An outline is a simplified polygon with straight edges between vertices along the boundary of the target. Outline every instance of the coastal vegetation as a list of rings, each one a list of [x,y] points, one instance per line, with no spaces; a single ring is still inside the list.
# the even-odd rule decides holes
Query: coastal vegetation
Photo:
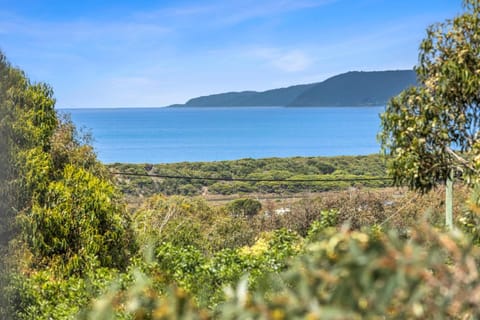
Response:
[[[289,194],[338,190],[344,190],[350,187],[382,187],[392,185],[386,174],[386,159],[379,155],[367,156],[309,157],[254,159],[246,159],[227,161],[161,164],[125,164],[119,163],[108,165],[109,170],[115,174],[115,182],[122,192],[129,196],[145,196],[161,193],[167,195],[225,195],[259,193],[264,194]]]
[[[480,262],[480,191],[477,172],[479,155],[477,139],[479,90],[480,4],[473,0],[465,0],[465,14],[431,28],[422,46],[418,70],[421,86],[408,89],[390,102],[383,117],[382,146],[387,155],[387,169],[397,184],[406,184],[412,191],[363,185],[295,200],[287,205],[264,202],[248,197],[248,190],[240,197],[225,204],[209,203],[202,196],[192,197],[182,190],[213,189],[206,175],[227,180],[242,177],[252,180],[275,180],[314,177],[385,177],[385,160],[378,156],[244,160],[212,163],[131,166],[119,164],[107,167],[97,160],[88,138],[78,134],[72,122],[56,114],[52,90],[45,84],[32,83],[21,70],[11,66],[0,52],[0,211],[1,216],[0,243],[0,315],[2,319],[391,319],[476,319],[480,317],[480,277],[478,273]],[[465,181],[456,185],[455,230],[446,230],[441,222],[444,208],[442,184],[452,170]],[[133,186],[113,175],[113,170],[131,172],[132,176],[115,174],[122,179],[147,174],[146,189],[138,180]],[[166,175],[183,176],[184,182],[158,191],[156,184],[161,184]],[[128,209],[125,194],[136,194],[142,201],[137,207]],[[202,175],[198,186],[192,184],[190,175]],[[268,192],[245,181],[245,186]],[[282,191],[299,192],[278,186]]]

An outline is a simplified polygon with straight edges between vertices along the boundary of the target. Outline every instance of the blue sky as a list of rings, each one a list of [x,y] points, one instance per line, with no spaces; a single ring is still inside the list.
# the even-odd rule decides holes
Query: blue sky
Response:
[[[196,96],[229,91],[260,90],[321,81],[333,75],[354,70],[410,69],[417,63],[418,47],[428,25],[453,17],[462,11],[461,0],[244,0],[168,1],[138,0],[134,1],[106,0],[59,1],[55,0],[0,0],[0,48],[14,65],[24,69],[32,80],[48,82],[54,89],[58,107],[152,107],[184,102],[188,99]]]

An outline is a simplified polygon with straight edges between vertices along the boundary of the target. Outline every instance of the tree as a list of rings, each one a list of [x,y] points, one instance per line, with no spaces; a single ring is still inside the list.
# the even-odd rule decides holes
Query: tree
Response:
[[[467,178],[475,179],[480,165],[480,143],[478,139],[480,124],[480,6],[479,0],[464,0],[464,13],[450,20],[428,27],[426,38],[420,44],[419,63],[415,70],[418,77],[418,86],[408,88],[399,95],[391,99],[381,117],[382,131],[379,136],[383,150],[391,159],[388,170],[397,185],[407,185],[412,189],[425,192],[447,179],[452,171],[463,174]]]
[[[108,171],[96,158],[94,151],[68,118],[59,117],[56,112],[53,91],[48,85],[41,83],[32,83],[23,71],[11,66],[0,50],[0,293],[0,318],[17,318],[14,313],[34,302],[18,298],[17,292],[34,292],[37,272],[45,272],[46,278],[59,280],[91,274],[100,267],[124,269],[132,252],[135,248],[128,214],[119,193],[108,178]]]
[[[123,214],[124,210],[119,200],[120,196],[112,184],[105,180],[97,177],[84,169],[69,164],[65,166],[62,179],[49,182],[45,196],[45,201],[34,198],[31,210],[19,217],[24,226],[24,237],[35,259],[34,263],[39,267],[48,266],[61,270],[61,274],[82,274],[97,266],[108,267],[125,268],[128,261],[128,251],[131,247],[128,221]]]
[[[97,160],[93,149],[68,118],[57,116],[52,88],[42,83],[32,83],[22,70],[12,67],[0,50],[0,301],[0,319],[11,319],[38,316],[38,310],[59,310],[55,315],[65,315],[65,308],[57,308],[58,299],[66,290],[65,284],[74,286],[67,295],[72,302],[76,298],[87,299],[89,290],[85,290],[85,284],[94,282],[97,271],[102,272],[100,267],[115,268],[124,270],[135,247],[128,214],[119,193],[109,179],[108,170]],[[45,280],[51,283],[46,287]]]
[[[33,194],[37,193],[37,189],[45,172],[42,167],[45,163],[46,157],[42,156],[49,153],[50,137],[55,130],[57,123],[52,90],[45,84],[32,84],[21,70],[12,67],[0,50],[0,222],[0,291],[4,293],[0,297],[0,314],[5,316],[11,312],[12,304],[4,290],[10,281],[11,264],[16,263],[10,254],[19,251],[9,246],[10,241],[16,237],[20,231],[16,220],[17,214],[30,206]],[[25,175],[29,173],[29,178]]]
[[[246,198],[236,199],[229,203],[227,207],[231,214],[235,216],[252,217],[258,214],[262,208],[261,203],[257,200]]]

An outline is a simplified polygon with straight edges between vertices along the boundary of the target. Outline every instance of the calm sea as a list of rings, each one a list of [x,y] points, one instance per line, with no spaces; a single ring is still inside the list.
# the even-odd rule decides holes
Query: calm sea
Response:
[[[93,134],[95,147],[100,160],[106,163],[120,162],[137,163],[162,163],[188,161],[208,161],[251,158],[305,156],[360,155],[378,153],[379,147],[376,138],[380,123],[379,113],[383,112],[384,107],[344,107],[300,108],[252,107],[230,108],[135,108],[101,109],[65,109],[60,111],[71,114],[72,119],[78,128],[85,128]]]

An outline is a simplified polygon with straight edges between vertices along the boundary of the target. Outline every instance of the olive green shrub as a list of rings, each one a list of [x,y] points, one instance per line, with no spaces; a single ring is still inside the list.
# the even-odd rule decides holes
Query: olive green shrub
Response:
[[[189,293],[175,287],[161,293],[153,289],[152,279],[144,275],[138,276],[141,280],[127,287],[124,293],[118,291],[107,295],[95,302],[89,314],[91,319],[113,319],[120,311],[129,318],[142,319],[383,319],[473,319],[480,317],[480,301],[478,297],[480,278],[477,268],[480,262],[479,248],[475,246],[461,233],[442,233],[426,225],[411,230],[409,240],[392,232],[387,234],[378,230],[368,233],[358,231],[327,229],[322,233],[318,233],[315,241],[306,243],[299,248],[298,242],[284,242],[286,234],[273,236],[278,241],[291,249],[300,254],[280,269],[270,268],[271,273],[263,274],[251,285],[252,272],[239,277],[237,265],[253,263],[252,255],[267,256],[272,247],[263,240],[243,252],[225,251],[206,264],[213,267],[227,278],[237,278],[236,283],[224,291],[226,295],[223,302],[218,300],[208,308],[195,306],[198,300],[193,291]],[[204,278],[198,278],[201,284]]]
[[[220,207],[211,206],[202,198],[191,198],[179,196],[168,197],[161,195],[156,195],[146,199],[133,216],[133,222],[137,240],[140,245],[144,247],[150,244],[157,245],[165,242],[169,242],[177,246],[187,246],[191,245],[209,254],[224,248],[232,248],[250,244],[254,239],[256,230],[250,228],[248,221],[241,217],[235,217]]]
[[[48,266],[61,269],[64,275],[81,274],[92,268],[103,267],[112,267],[124,269],[128,263],[129,251],[132,246],[132,235],[128,233],[128,222],[122,214],[125,210],[120,204],[119,195],[110,183],[97,177],[85,170],[68,164],[64,170],[62,179],[48,183],[44,201],[34,200],[31,211],[21,216],[22,224],[24,228],[24,237],[34,257],[33,266],[38,267]]]
[[[279,277],[271,278],[276,284],[275,288],[261,289],[253,291],[242,289],[242,282],[232,293],[226,303],[220,306],[220,318],[228,319],[245,318],[270,319],[451,319],[479,318],[480,302],[477,295],[480,282],[476,267],[480,261],[478,248],[472,247],[469,241],[459,234],[451,235],[439,233],[428,226],[412,231],[412,238],[406,241],[393,234],[378,236],[372,236],[358,231],[328,232],[324,234],[324,238],[307,246],[306,254],[302,256]]]

